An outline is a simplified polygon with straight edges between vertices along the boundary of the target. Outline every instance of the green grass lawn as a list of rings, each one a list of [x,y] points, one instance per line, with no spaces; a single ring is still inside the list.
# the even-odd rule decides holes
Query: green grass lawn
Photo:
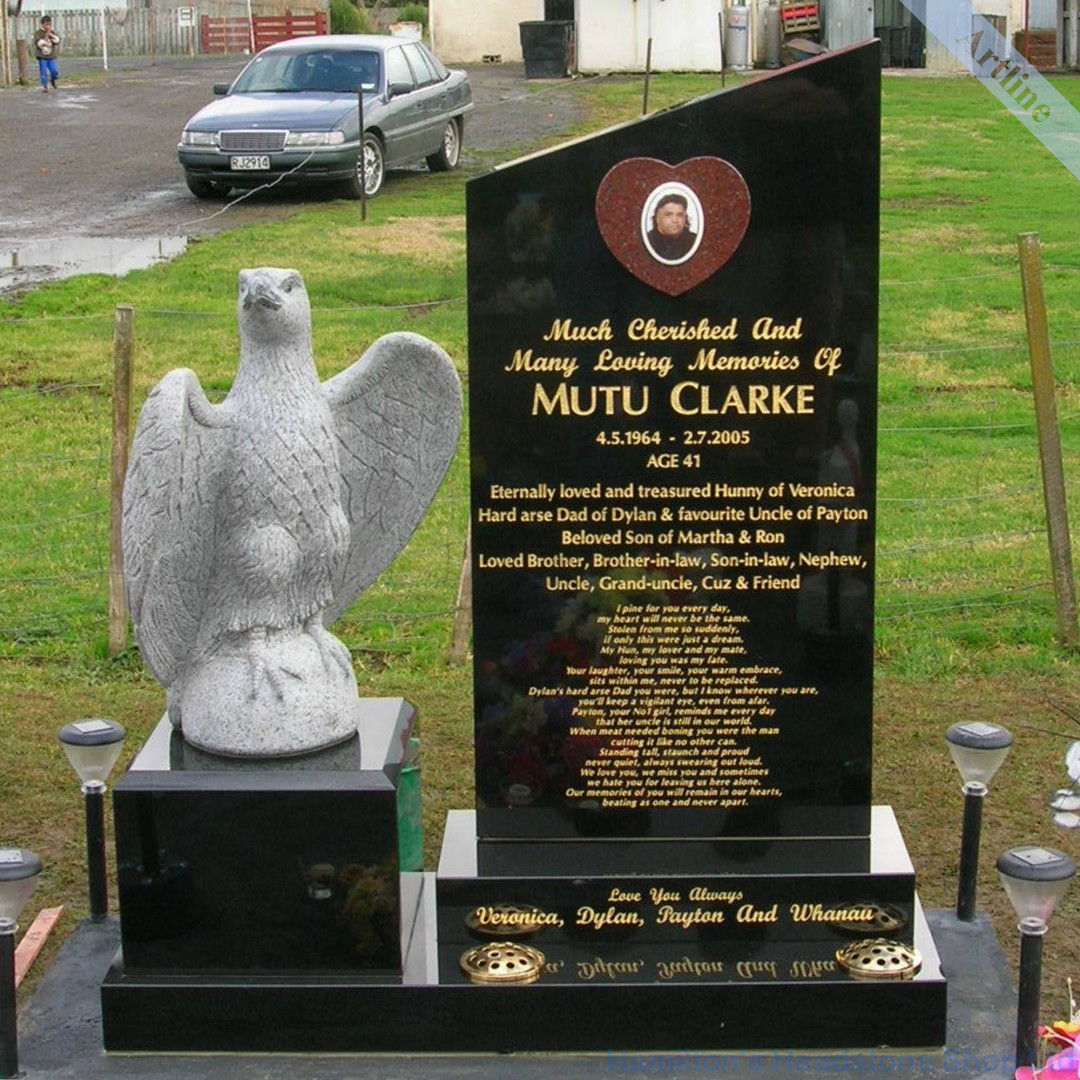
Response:
[[[1010,957],[1015,951],[1014,921],[991,867],[1000,850],[1032,840],[1077,853],[1079,837],[1053,829],[1044,800],[1062,782],[1065,741],[1037,732],[1040,727],[1080,735],[1055,702],[1080,716],[1080,661],[1057,645],[1016,252],[1017,233],[1036,231],[1042,240],[1071,518],[1080,523],[1080,236],[1077,181],[972,79],[884,78],[875,797],[895,806],[910,845],[925,903],[946,907],[954,901],[961,795],[942,737],[945,727],[961,719],[989,719],[1012,727],[1018,742],[986,802],[981,903],[990,910]],[[282,222],[193,242],[176,261],[124,277],[60,282],[0,305],[0,500],[10,510],[0,527],[0,755],[19,766],[0,772],[1,842],[32,847],[47,864],[34,906],[68,905],[70,926],[85,910],[79,789],[56,745],[56,732],[67,720],[94,715],[114,716],[130,728],[129,755],[160,716],[164,697],[133,651],[109,660],[105,646],[110,356],[114,304],[135,306],[137,398],[171,367],[192,366],[210,393],[228,390],[236,359],[235,278],[239,267],[288,262],[304,274],[313,306],[316,357],[325,376],[343,368],[380,334],[405,327],[442,343],[464,374],[466,358],[464,175],[394,177],[361,224],[354,203],[325,203]],[[445,663],[467,522],[467,463],[461,454],[421,531],[401,558],[337,627],[354,654],[362,693],[410,697],[421,709],[427,864],[434,865],[446,809],[472,805],[470,672]],[[1070,934],[1080,915],[1080,884],[1064,902],[1046,943],[1046,1001],[1063,1002],[1066,975],[1080,975],[1080,949]],[[639,114],[641,81],[624,78],[581,83],[590,116],[578,135]],[[657,76],[649,89],[654,110],[716,88],[716,77]],[[1060,79],[1057,89],[1080,105],[1080,81]]]

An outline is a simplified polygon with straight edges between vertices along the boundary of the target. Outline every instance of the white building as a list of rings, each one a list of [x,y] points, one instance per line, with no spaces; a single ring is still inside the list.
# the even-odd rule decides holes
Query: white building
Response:
[[[574,44],[573,66],[581,72],[644,71],[651,40],[651,68],[656,71],[686,70],[719,72],[721,65],[721,26],[727,37],[734,17],[749,17],[749,47],[753,60],[763,59],[765,10],[774,0],[745,0],[737,5],[731,0],[565,0],[563,11],[573,10]],[[522,61],[519,24],[561,17],[553,13],[553,0],[429,0],[431,39],[440,56],[451,62]],[[830,50],[878,36],[882,40],[885,65],[944,71],[961,69],[954,56],[923,30],[900,0],[817,0],[820,27],[815,36]],[[1020,48],[1050,50],[1051,62],[1039,66],[1080,66],[1080,0],[973,0],[974,7]]]

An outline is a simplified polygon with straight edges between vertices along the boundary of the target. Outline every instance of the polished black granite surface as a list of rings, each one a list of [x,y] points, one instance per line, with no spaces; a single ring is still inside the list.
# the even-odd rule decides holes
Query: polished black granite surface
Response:
[[[346,972],[391,975],[400,972],[397,775],[416,711],[400,699],[369,699],[358,702],[360,739],[309,755],[263,762],[224,758],[192,750],[164,719],[113,790],[124,965],[127,971],[269,974]]]
[[[112,970],[101,988],[106,1050],[151,1053],[418,1053],[551,1052],[640,1052],[678,1048],[750,1050],[781,1046],[802,1049],[849,1047],[941,1047],[946,1039],[946,985],[937,951],[920,909],[915,909],[914,942],[922,956],[922,969],[911,982],[861,982],[836,972],[825,944],[760,943],[741,952],[684,944],[638,950],[624,942],[608,948],[558,947],[551,952],[555,970],[530,986],[472,986],[455,969],[454,960],[467,946],[442,945],[445,975],[440,975],[435,934],[436,909],[432,876],[404,876],[406,894],[422,893],[401,984],[385,984],[333,978],[243,978],[207,980],[181,975],[155,977]]]
[[[959,922],[952,911],[931,910],[926,917],[949,980],[947,1025],[943,1041],[936,1048],[916,1047],[903,1036],[877,1047],[857,1047],[852,1030],[840,1030],[834,1046],[817,1051],[793,1050],[787,1042],[787,1013],[770,1016],[775,1042],[762,1051],[719,1050],[711,1038],[725,1029],[718,1021],[699,1046],[678,1041],[682,1026],[672,1023],[666,1046],[652,1052],[634,1050],[630,1017],[608,1046],[593,1052],[518,1052],[511,1058],[473,1046],[447,1053],[408,1048],[408,1017],[376,1014],[366,1005],[356,1010],[356,1026],[368,1030],[387,1022],[407,1048],[388,1052],[320,1053],[309,1045],[292,1054],[257,1050],[101,1053],[100,981],[116,950],[120,932],[116,922],[80,922],[58,951],[20,1011],[20,1064],[32,1080],[235,1080],[242,1075],[272,1080],[508,1080],[589,1080],[614,1074],[724,1073],[778,1077],[898,1073],[926,1080],[1009,1080],[1014,1068],[1016,986],[1004,954],[1016,946],[1014,935],[997,943],[990,920],[981,911],[971,923]],[[422,999],[410,998],[407,1009],[427,1005],[425,1011],[412,1013],[412,1026],[418,1030],[451,1022]],[[476,995],[481,1018],[465,1022],[487,1040],[497,1018],[484,1011],[493,998]],[[154,1024],[166,1017],[148,1018],[142,1033],[144,1045]],[[563,1027],[580,1027],[576,1013]],[[761,1000],[746,996],[747,1008]]]
[[[831,941],[879,932],[875,910],[887,908],[890,937],[911,942],[915,896],[915,874],[890,807],[874,807],[868,861],[858,869],[842,873],[810,859],[815,843],[806,840],[802,859],[784,861],[795,842],[780,842],[780,858],[718,864],[701,857],[687,870],[672,870],[665,865],[665,850],[672,844],[628,842],[629,852],[609,851],[620,844],[595,840],[570,873],[560,868],[560,848],[585,845],[501,841],[498,849],[515,849],[511,871],[484,869],[484,854],[496,844],[476,838],[475,813],[455,810],[448,817],[438,875],[439,943],[497,938],[501,926],[514,930],[499,914],[505,904],[542,911],[544,923],[530,940],[601,944],[623,940],[639,942],[745,943],[749,941]],[[838,931],[838,925],[855,922],[854,931]]]
[[[476,774],[479,835],[492,838],[866,837],[869,827],[875,526],[880,59],[875,42],[761,77],[499,168],[467,184]],[[667,259],[647,236],[658,198],[679,194],[698,247]]]

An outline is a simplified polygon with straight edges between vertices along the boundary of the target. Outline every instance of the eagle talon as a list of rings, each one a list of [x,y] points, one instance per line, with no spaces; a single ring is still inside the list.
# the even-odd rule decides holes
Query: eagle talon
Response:
[[[311,636],[319,651],[324,667],[328,673],[331,669],[331,662],[335,662],[343,674],[348,674],[352,669],[351,658],[347,649],[335,636],[326,630],[318,617],[314,617],[305,624],[305,631]]]
[[[302,674],[280,664],[273,663],[268,657],[267,634],[266,628],[257,628],[251,631],[252,644],[251,653],[252,664],[249,700],[254,700],[258,695],[262,678],[268,682],[275,697],[280,701],[284,699],[284,682],[280,675],[284,674],[299,681],[303,678]]]

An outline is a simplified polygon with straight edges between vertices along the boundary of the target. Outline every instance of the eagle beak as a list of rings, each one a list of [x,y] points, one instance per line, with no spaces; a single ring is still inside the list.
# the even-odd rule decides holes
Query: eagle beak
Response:
[[[264,276],[257,276],[248,285],[245,292],[243,303],[245,310],[255,304],[274,310],[281,308],[283,303],[281,296],[271,281]]]

